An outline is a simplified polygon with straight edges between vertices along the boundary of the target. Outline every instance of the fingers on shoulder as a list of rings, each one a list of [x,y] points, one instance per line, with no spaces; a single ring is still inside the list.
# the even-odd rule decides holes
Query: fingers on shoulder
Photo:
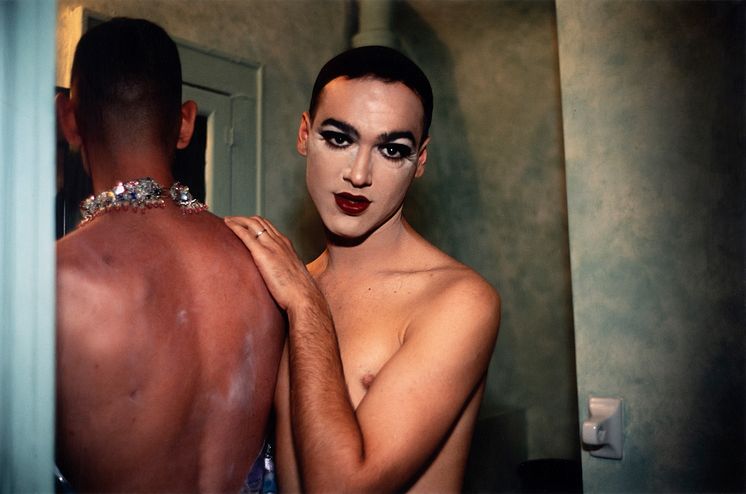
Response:
[[[271,221],[264,217],[256,215],[248,218],[242,217],[238,217],[242,220],[240,224],[251,232],[254,232],[254,236],[257,238],[262,235],[268,235],[269,237],[276,238],[280,240],[287,245],[290,246],[291,244],[287,237],[280,232]]]
[[[262,235],[276,231],[269,221],[259,216],[246,217],[236,216],[231,216],[224,219],[227,226],[247,244],[251,243]]]
[[[227,216],[223,218],[225,223],[229,225],[237,225],[241,226],[246,227],[249,222],[250,222],[251,218],[243,216]]]
[[[269,221],[262,217],[257,215],[252,216],[227,216],[223,218],[226,223],[231,223],[239,225],[247,228],[249,227],[264,226],[265,224],[269,224]]]

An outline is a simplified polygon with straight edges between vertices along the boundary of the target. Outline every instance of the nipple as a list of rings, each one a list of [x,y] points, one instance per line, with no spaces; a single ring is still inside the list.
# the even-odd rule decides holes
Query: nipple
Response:
[[[366,391],[369,389],[375,379],[375,375],[371,373],[366,373],[361,379],[361,383]]]

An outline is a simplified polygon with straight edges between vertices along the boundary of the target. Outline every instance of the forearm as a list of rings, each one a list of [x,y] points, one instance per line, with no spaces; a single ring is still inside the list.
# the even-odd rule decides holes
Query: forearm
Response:
[[[305,492],[343,490],[353,474],[360,471],[365,458],[363,437],[348,394],[338,344],[331,314],[325,301],[322,297],[288,311],[290,325],[289,344],[290,397],[293,434]]]

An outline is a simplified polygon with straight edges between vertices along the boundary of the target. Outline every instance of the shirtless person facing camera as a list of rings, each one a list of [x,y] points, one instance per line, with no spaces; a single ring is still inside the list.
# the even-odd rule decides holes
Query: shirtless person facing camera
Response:
[[[276,302],[288,312],[289,332],[276,391],[278,483],[282,492],[460,492],[471,438],[499,325],[499,297],[493,288],[479,275],[434,247],[412,229],[402,215],[402,203],[413,180],[425,172],[433,96],[427,78],[412,61],[388,47],[365,47],[345,52],[327,63],[316,80],[309,110],[302,114],[296,147],[307,163],[307,186],[326,229],[326,250],[305,268],[289,242],[268,220],[260,217],[226,219],[251,252]]]
[[[89,30],[78,43],[73,66],[70,97],[58,97],[57,106],[63,133],[72,146],[80,148],[84,164],[92,179],[95,198],[84,203],[84,224],[58,242],[57,379],[57,459],[60,470],[75,491],[116,492],[240,492],[255,459],[261,456],[284,339],[284,322],[256,268],[239,239],[182,186],[173,183],[171,167],[176,148],[184,148],[190,140],[196,112],[195,102],[181,103],[181,68],[175,44],[161,28],[145,20],[116,19]]]

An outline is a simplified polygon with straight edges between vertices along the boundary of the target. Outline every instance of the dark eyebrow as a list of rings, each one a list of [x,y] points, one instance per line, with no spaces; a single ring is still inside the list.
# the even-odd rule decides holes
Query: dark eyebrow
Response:
[[[393,131],[380,134],[378,137],[378,143],[384,143],[391,142],[402,138],[409,139],[415,146],[417,142],[413,133],[409,131]],[[327,126],[333,126],[348,134],[355,139],[359,139],[359,133],[351,124],[331,118],[326,118],[321,124],[322,127]]]
[[[337,127],[340,130],[348,134],[355,139],[359,138],[359,134],[353,126],[349,124],[332,118],[328,118],[321,123],[321,127],[329,125]]]
[[[409,139],[413,144],[417,144],[413,133],[409,131],[394,131],[379,135],[379,142],[384,143],[394,141],[402,138]]]

